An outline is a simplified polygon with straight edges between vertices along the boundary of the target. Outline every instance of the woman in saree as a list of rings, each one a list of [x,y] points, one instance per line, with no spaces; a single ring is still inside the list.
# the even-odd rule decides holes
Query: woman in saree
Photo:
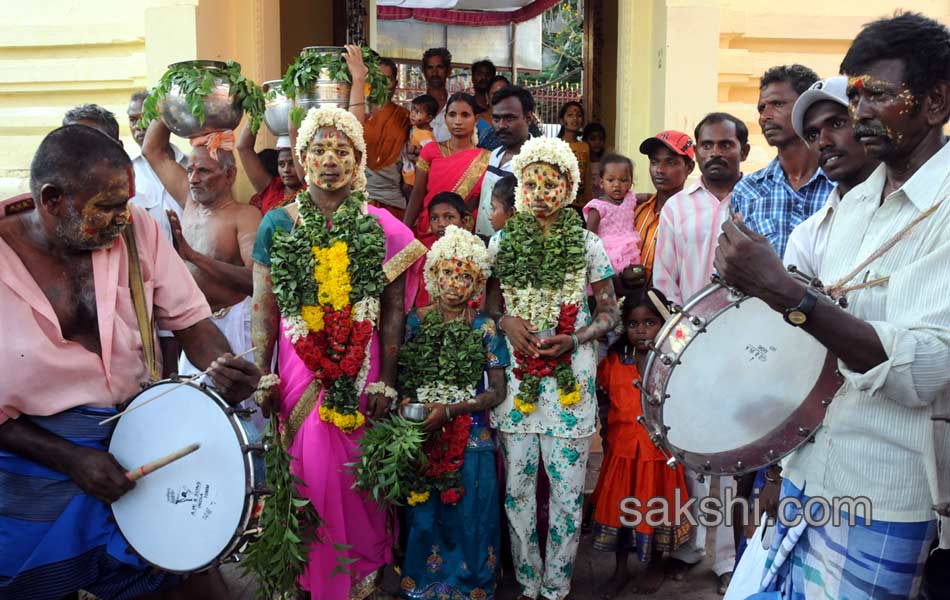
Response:
[[[459,194],[464,200],[474,223],[476,218],[482,180],[488,165],[490,151],[476,147],[475,136],[477,105],[474,96],[459,91],[448,98],[446,113],[446,123],[452,137],[446,142],[435,144],[426,144],[420,152],[416,167],[416,179],[403,222],[413,229],[417,238],[430,248],[436,239],[429,226],[428,204],[437,193],[448,191]]]
[[[344,465],[356,460],[365,420],[382,416],[395,396],[396,360],[404,333],[406,297],[415,298],[418,269],[409,268],[426,252],[410,230],[388,212],[368,205],[364,192],[366,153],[362,127],[353,115],[336,107],[312,108],[301,126],[295,145],[296,156],[305,169],[307,186],[292,203],[269,212],[261,222],[254,250],[254,282],[252,334],[256,347],[255,360],[266,375],[255,397],[267,415],[272,410],[279,416],[281,445],[290,453],[290,471],[302,481],[299,492],[309,499],[321,519],[299,586],[317,600],[361,600],[373,592],[383,567],[392,560],[393,529],[387,509],[352,488],[353,475]],[[270,372],[275,341],[277,345],[277,375]],[[348,560],[346,570],[337,569],[341,558]]]

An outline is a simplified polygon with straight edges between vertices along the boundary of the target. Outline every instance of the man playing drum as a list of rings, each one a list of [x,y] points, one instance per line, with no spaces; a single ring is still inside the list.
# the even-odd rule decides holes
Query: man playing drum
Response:
[[[239,401],[254,391],[260,374],[253,364],[233,357],[226,339],[209,320],[210,309],[187,269],[148,212],[128,203],[135,190],[132,164],[120,145],[101,132],[79,124],[55,129],[42,141],[31,166],[31,192],[35,210],[25,210],[0,221],[0,327],[4,341],[0,353],[5,369],[0,408],[0,598],[62,599],[84,589],[102,598],[133,598],[178,584],[179,576],[153,571],[130,551],[111,518],[109,504],[134,487],[125,470],[140,465],[121,465],[104,450],[114,425],[98,425],[157,372],[160,356],[154,361],[154,339],[143,339],[139,331],[153,331],[149,311],[160,329],[173,331],[190,359],[202,369],[210,367],[210,378],[228,401]],[[229,597],[219,578],[194,577],[181,589],[196,597]],[[134,251],[120,237],[128,226],[132,228]],[[131,290],[140,287],[145,293],[134,300]],[[139,270],[128,265],[137,253]]]
[[[763,591],[781,590],[788,598],[914,598],[920,589],[923,565],[938,528],[932,505],[947,501],[949,483],[950,427],[930,417],[950,410],[950,272],[950,202],[950,147],[942,130],[950,117],[950,31],[943,25],[912,12],[871,23],[857,36],[842,63],[855,135],[870,156],[884,163],[850,192],[834,218],[818,274],[837,304],[788,275],[765,237],[752,232],[739,218],[724,223],[715,265],[726,282],[765,302],[794,326],[800,326],[834,353],[845,381],[830,405],[813,443],[803,445],[788,461],[781,490],[782,498],[798,498],[798,511],[786,503],[782,515],[793,518],[808,498],[868,498],[871,510],[853,510],[861,505],[816,506],[816,517],[842,517],[840,522],[803,521],[790,529],[779,523],[762,584]],[[945,518],[939,545],[950,546],[950,535]]]

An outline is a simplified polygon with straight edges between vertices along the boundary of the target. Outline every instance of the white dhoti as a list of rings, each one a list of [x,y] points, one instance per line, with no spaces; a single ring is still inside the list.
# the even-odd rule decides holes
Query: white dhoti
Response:
[[[695,564],[701,561],[706,553],[707,534],[709,529],[698,521],[699,513],[699,500],[709,496],[711,476],[707,476],[704,483],[697,482],[696,472],[687,468],[685,473],[689,496],[698,500],[691,505],[693,517],[697,519],[697,526],[692,530],[690,540],[672,553],[672,557],[689,564]],[[732,524],[722,523],[714,528],[714,553],[712,569],[717,576],[732,572],[734,567],[736,551]],[[736,482],[733,476],[720,476],[719,481],[719,500],[726,506],[725,510],[731,510],[731,505],[725,505],[726,500],[725,491],[728,488],[732,490],[732,498],[735,498]]]
[[[253,346],[251,335],[251,297],[246,297],[243,301],[230,307],[214,312],[210,319],[224,335],[228,342],[234,355],[245,352]],[[179,375],[185,377],[197,374],[202,372],[190,362],[183,352],[179,359],[178,369]],[[267,422],[257,409],[252,396],[241,403],[242,407],[256,410],[252,420],[261,431]],[[253,360],[253,357],[246,357],[247,360]]]

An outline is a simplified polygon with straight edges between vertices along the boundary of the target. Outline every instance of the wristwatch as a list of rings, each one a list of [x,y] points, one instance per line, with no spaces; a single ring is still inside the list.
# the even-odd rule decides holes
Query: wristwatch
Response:
[[[805,289],[805,295],[798,305],[794,307],[786,309],[783,314],[784,320],[794,326],[799,327],[805,324],[818,299],[818,293],[811,287]]]

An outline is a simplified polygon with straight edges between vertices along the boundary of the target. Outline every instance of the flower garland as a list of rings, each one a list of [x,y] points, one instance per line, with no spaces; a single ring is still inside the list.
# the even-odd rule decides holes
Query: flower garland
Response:
[[[419,333],[402,347],[399,358],[400,386],[404,395],[421,402],[436,402],[449,405],[474,399],[477,383],[482,376],[485,354],[481,330],[474,330],[466,320],[461,318],[445,323],[440,311],[432,310],[423,317]],[[461,471],[471,426],[471,415],[455,416],[438,434],[430,435],[422,448],[428,461],[408,487],[411,491],[406,502],[412,506],[426,502],[430,496],[430,491],[439,491],[442,503],[454,504],[465,494],[461,481]]]
[[[498,249],[496,267],[507,304],[507,314],[525,319],[540,330],[554,327],[557,334],[571,335],[575,332],[576,320],[585,291],[586,246],[584,229],[581,220],[573,210],[562,210],[546,235],[531,214],[523,212],[514,215],[506,224]],[[580,401],[580,390],[571,366],[571,352],[555,358],[534,358],[515,352],[516,366],[512,371],[521,383],[514,401],[515,409],[522,416],[535,412],[543,379],[554,376],[557,384],[560,403],[566,407]]]
[[[271,274],[274,292],[287,334],[298,355],[321,383],[325,391],[319,411],[320,418],[349,433],[363,425],[365,418],[359,411],[359,397],[365,385],[369,365],[368,348],[379,313],[379,297],[387,282],[382,267],[385,257],[385,235],[376,217],[367,212],[365,195],[355,191],[334,211],[332,227],[315,205],[306,190],[297,195],[301,225],[289,232],[278,229],[273,237]]]

